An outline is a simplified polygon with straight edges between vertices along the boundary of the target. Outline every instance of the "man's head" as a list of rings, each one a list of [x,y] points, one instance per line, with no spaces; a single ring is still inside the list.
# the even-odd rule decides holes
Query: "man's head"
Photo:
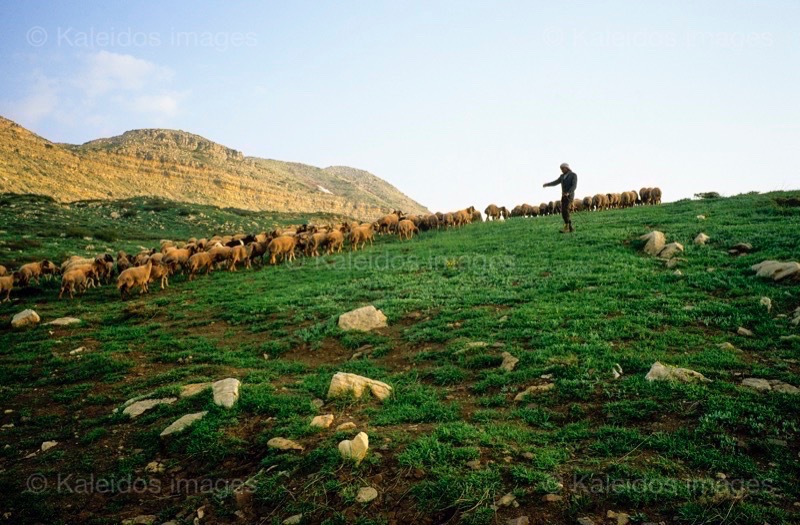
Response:
[[[566,173],[570,171],[570,167],[569,167],[568,163],[562,163],[560,166],[562,173]]]

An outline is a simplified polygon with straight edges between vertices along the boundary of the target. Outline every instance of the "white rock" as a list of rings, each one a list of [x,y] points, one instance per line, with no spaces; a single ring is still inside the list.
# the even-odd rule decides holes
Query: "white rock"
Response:
[[[796,262],[781,262],[773,260],[766,260],[751,267],[752,270],[756,271],[756,276],[771,278],[775,281],[779,281],[787,277],[800,275],[800,263]]]
[[[613,379],[618,379],[623,375],[623,371],[620,364],[616,363],[612,368],[612,375]]]
[[[212,383],[208,382],[203,383],[195,383],[191,384],[183,385],[179,394],[180,398],[185,398],[192,397],[202,392],[211,387]]]
[[[767,309],[767,312],[770,313],[772,308],[772,302],[770,298],[765,296],[760,298],[759,304]]]
[[[791,394],[800,394],[800,388],[794,386],[787,383],[779,382],[772,385],[772,390],[780,393]]]
[[[675,256],[675,255],[684,251],[683,245],[677,242],[673,242],[666,245],[659,251],[658,255],[660,258],[669,259]]]
[[[710,239],[710,237],[704,233],[700,233],[695,237],[693,241],[695,245],[705,245]]]
[[[379,328],[387,327],[387,317],[373,306],[369,305],[344,314],[340,315],[338,322],[339,328],[346,331],[352,330],[363,331],[368,331]]]
[[[69,326],[75,324],[79,324],[83,321],[80,319],[72,317],[62,317],[64,318],[59,318],[47,323],[44,323],[44,325],[50,325],[63,327],[64,326]]]
[[[516,500],[516,497],[511,493],[507,493],[498,500],[496,504],[498,507],[509,506]]]
[[[195,423],[207,415],[208,411],[202,411],[196,413],[186,414],[175,421],[163,430],[160,435],[162,438],[173,434],[181,432]]]
[[[373,395],[380,400],[384,400],[390,396],[392,392],[392,387],[388,384],[351,373],[341,372],[337,372],[332,378],[327,396],[329,398],[335,397],[350,392],[358,399],[363,395],[364,390],[368,388]]]
[[[334,414],[327,414],[325,415],[321,415],[314,417],[310,423],[310,426],[314,427],[325,428],[329,428],[332,424],[334,420]]]
[[[212,384],[213,396],[213,400],[216,405],[225,407],[226,408],[232,408],[238,399],[239,397],[239,392],[240,380],[233,378],[227,378],[216,382]]]
[[[338,448],[342,457],[345,459],[349,459],[354,460],[357,464],[361,462],[367,454],[369,446],[369,442],[368,435],[364,432],[360,432],[351,440],[344,440],[339,443]]]
[[[85,351],[87,349],[84,347],[79,347],[69,352],[69,355],[74,355],[79,354]]]
[[[503,360],[502,365],[501,363],[500,368],[509,372],[515,368],[519,361],[519,359],[515,357],[508,352],[503,352],[502,354]]]
[[[296,442],[285,438],[280,437],[276,437],[271,439],[267,442],[267,447],[274,448],[280,450],[296,450],[300,451],[305,450],[303,446]]]
[[[157,461],[152,461],[145,466],[145,472],[147,473],[156,474],[163,473],[166,467],[161,463]]]
[[[701,214],[702,215],[698,215],[695,217],[699,220],[705,220],[706,218],[706,216]]]
[[[357,428],[357,425],[353,422],[346,422],[341,424],[336,427],[336,431],[342,431],[351,430]]]
[[[38,314],[34,311],[30,309],[27,309],[20,312],[13,316],[11,323],[12,328],[18,329],[36,325],[40,322],[40,318]]]
[[[760,378],[747,378],[742,380],[742,386],[754,389],[758,391],[768,391],[772,390],[772,386],[770,384],[768,380]]]
[[[657,361],[652,366],[645,378],[648,381],[659,381],[672,380],[689,383],[697,381],[704,382],[709,382],[711,381],[698,372],[689,369],[665,365]]]
[[[377,490],[372,487],[363,487],[360,488],[356,497],[356,501],[359,503],[367,503],[377,498],[378,494]]]
[[[133,518],[122,520],[122,525],[153,525],[158,517],[154,515],[140,515]]]
[[[737,334],[741,336],[747,337],[751,337],[754,335],[752,331],[743,327],[739,327],[737,330]]]
[[[44,452],[58,445],[58,441],[46,441],[41,444],[41,451]]]
[[[524,391],[516,395],[514,399],[517,402],[525,400],[526,396],[540,393],[545,392],[551,390],[555,387],[555,383],[546,383],[548,384],[530,386]]]
[[[136,418],[146,411],[151,409],[161,404],[171,404],[178,400],[177,398],[172,397],[170,398],[150,399],[134,402],[128,405],[122,412],[132,418]]]
[[[291,516],[283,521],[282,524],[285,525],[299,525],[301,522],[303,515],[304,514],[297,514],[292,516]]]
[[[663,233],[659,231],[653,231],[638,238],[641,240],[647,241],[643,249],[647,254],[655,256],[664,248],[665,242],[665,237]]]

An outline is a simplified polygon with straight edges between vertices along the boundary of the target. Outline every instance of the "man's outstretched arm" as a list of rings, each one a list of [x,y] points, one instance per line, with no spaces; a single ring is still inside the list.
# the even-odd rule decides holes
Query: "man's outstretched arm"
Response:
[[[552,182],[543,184],[543,187],[548,187],[555,186],[561,183],[564,177],[564,174],[562,174],[559,178]]]

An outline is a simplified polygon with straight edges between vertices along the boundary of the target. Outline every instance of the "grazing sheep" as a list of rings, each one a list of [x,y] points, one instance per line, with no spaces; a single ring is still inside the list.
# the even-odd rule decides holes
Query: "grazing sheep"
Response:
[[[327,248],[327,252],[329,255],[335,253],[341,253],[343,249],[344,241],[344,235],[342,231],[338,230],[332,230],[327,236],[326,242]]]
[[[351,250],[354,251],[358,250],[360,244],[363,249],[368,241],[372,246],[373,242],[374,230],[369,226],[360,226],[350,231]]]
[[[298,239],[293,235],[284,235],[273,239],[268,246],[268,250],[270,254],[269,264],[273,265],[277,264],[277,258],[280,256],[283,262],[292,261],[296,258],[294,252]]]
[[[499,220],[501,212],[499,207],[494,204],[490,204],[485,210],[484,212],[487,218],[487,221],[492,220]]]
[[[326,243],[328,235],[327,233],[318,232],[312,234],[308,237],[307,242],[305,249],[306,256],[320,256],[319,249]]]
[[[74,299],[74,292],[84,293],[91,283],[94,276],[94,271],[91,265],[88,265],[68,270],[62,274],[62,278],[60,291],[58,299],[61,299],[65,291],[68,291],[70,299]]]
[[[257,257],[263,266],[264,261],[264,257],[267,252],[268,248],[268,241],[266,240],[267,236],[264,236],[264,240],[253,242],[247,245],[249,252],[249,262],[248,268]]]
[[[654,205],[656,205],[661,204],[662,194],[661,188],[655,187],[651,189],[650,196],[650,203]]]
[[[153,263],[150,275],[149,282],[155,282],[156,280],[160,280],[160,289],[163,290],[169,286],[168,278],[170,274],[170,268],[166,263],[160,262],[162,263]]]
[[[405,239],[409,240],[412,239],[414,233],[418,230],[411,220],[404,219],[404,220],[399,221],[397,229],[399,236],[401,240]]]
[[[193,280],[196,274],[204,268],[207,276],[212,270],[213,262],[213,256],[208,252],[199,252],[192,255],[188,260],[187,264],[189,271],[189,281]]]
[[[383,217],[377,221],[377,231],[380,233],[395,233],[398,225],[401,214],[396,211]]]
[[[125,251],[119,251],[117,255],[116,264],[117,262],[117,269],[120,273],[125,270],[132,266],[132,262],[130,258]]]
[[[120,292],[123,299],[135,287],[139,287],[141,293],[149,293],[148,284],[150,280],[153,264],[150,260],[145,265],[127,269],[119,275],[117,282],[117,287]]]
[[[244,262],[245,268],[250,269],[250,261],[248,251],[246,246],[241,244],[235,246],[231,248],[230,260],[230,264],[229,271],[233,272],[237,271],[236,266],[237,262]]]
[[[43,274],[57,272],[57,268],[53,263],[46,259],[43,260],[38,262],[28,263],[20,267],[18,271],[20,284],[24,285],[28,285],[31,280],[35,280],[38,285]]]
[[[0,295],[4,290],[6,293],[6,295],[2,302],[10,302],[10,295],[14,285],[15,279],[16,281],[18,277],[18,273],[15,273],[8,275],[3,274],[0,278]]]
[[[180,267],[185,267],[190,257],[195,253],[196,245],[188,245],[184,248],[177,248],[173,247],[163,252],[163,262],[171,267],[171,271],[176,272]]]
[[[483,222],[483,219],[480,211],[478,210],[473,210],[471,218],[471,222]]]

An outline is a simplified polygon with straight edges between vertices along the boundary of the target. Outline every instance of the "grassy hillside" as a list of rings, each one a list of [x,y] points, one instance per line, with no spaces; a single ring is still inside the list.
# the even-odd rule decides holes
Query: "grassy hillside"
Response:
[[[9,523],[113,523],[142,514],[189,524],[203,506],[204,523],[276,523],[301,512],[306,523],[499,523],[524,515],[533,523],[575,523],[579,517],[607,524],[607,511],[627,513],[633,523],[797,523],[800,519],[799,396],[774,392],[760,393],[739,385],[744,377],[775,379],[800,387],[800,332],[788,321],[800,301],[798,285],[756,279],[749,266],[764,259],[799,260],[800,209],[775,197],[799,197],[797,192],[677,203],[576,216],[576,234],[559,235],[560,218],[516,219],[424,234],[407,243],[383,237],[368,250],[236,273],[218,272],[190,283],[178,275],[169,289],[123,303],[108,285],[73,301],[56,301],[56,282],[14,293],[20,300],[0,306],[0,319],[32,307],[47,321],[68,314],[84,321],[73,328],[40,327],[19,333],[0,326],[0,390],[3,410],[0,438],[0,508]],[[88,219],[89,207],[62,210],[57,222],[42,216],[18,221],[20,207],[1,206],[5,245],[25,234],[41,243],[35,254],[56,257],[88,241],[68,235],[56,245],[48,236],[59,227],[109,232],[102,246],[156,243],[156,238],[211,234],[212,222],[195,230],[173,209],[148,213],[139,202],[135,220],[158,220],[158,224]],[[182,385],[227,378],[242,380],[241,397],[232,410],[215,407],[208,392],[158,407],[133,420],[111,412],[136,395],[175,396]],[[396,391],[391,399],[324,400],[331,378],[339,370],[388,382]],[[687,247],[679,274],[638,250],[637,236],[656,228]],[[336,326],[338,314],[372,303],[388,315],[390,328],[370,334],[343,333]],[[713,381],[705,384],[649,383],[643,378],[655,360],[696,370]],[[342,461],[336,445],[358,432],[332,430],[347,420],[369,434],[370,452],[359,466]],[[210,413],[181,436],[162,443],[158,434],[177,417],[202,410]],[[276,452],[265,444],[278,435],[301,443],[303,452]],[[553,382],[554,388],[515,403],[514,397],[530,386]],[[309,427],[313,415],[334,413],[334,426],[323,431]],[[732,258],[726,249],[737,242],[752,242],[754,253]],[[358,489],[376,487],[379,497],[366,505],[355,500]],[[504,350],[520,359],[512,373],[498,369]],[[224,215],[232,233],[258,219]],[[712,237],[708,246],[694,247],[690,242],[701,231]],[[46,439],[60,444],[26,459]],[[495,506],[509,492],[519,506]],[[163,463],[164,473],[145,471],[152,461]],[[92,490],[74,490],[77,482],[90,479]],[[753,338],[736,335],[739,326],[754,331]],[[772,298],[771,313],[759,303],[763,296]],[[611,377],[614,364],[622,366],[622,378]],[[252,489],[236,496],[237,482]],[[147,490],[127,490],[132,481]]]

